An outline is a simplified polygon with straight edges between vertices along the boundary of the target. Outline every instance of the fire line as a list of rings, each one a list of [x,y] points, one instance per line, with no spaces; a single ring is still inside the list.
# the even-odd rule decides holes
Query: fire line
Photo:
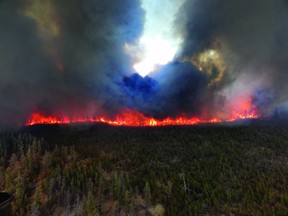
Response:
[[[110,125],[119,126],[136,126],[134,127],[147,126],[151,127],[158,126],[181,125],[194,125],[204,123],[210,123],[231,122],[242,119],[253,119],[261,117],[254,112],[246,113],[248,112],[240,113],[235,113],[234,116],[224,119],[215,118],[209,119],[201,119],[197,117],[188,117],[182,116],[174,118],[157,119],[152,117],[148,117],[141,113],[137,111],[131,110],[127,110],[116,116],[113,120],[107,117],[81,117],[73,118],[66,116],[47,116],[37,112],[33,113],[30,118],[26,123],[27,126],[30,126],[38,124],[61,124],[84,123],[106,123]]]

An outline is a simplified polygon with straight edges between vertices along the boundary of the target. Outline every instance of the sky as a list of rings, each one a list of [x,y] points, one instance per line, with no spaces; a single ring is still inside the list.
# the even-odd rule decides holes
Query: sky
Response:
[[[112,117],[127,109],[132,109],[156,118],[172,117],[180,115],[202,116],[208,118],[215,116],[222,118],[232,112],[255,109],[264,116],[272,116],[275,112],[286,113],[288,106],[287,82],[288,56],[288,0],[256,0],[252,1],[232,0],[108,0],[68,0],[1,0],[0,5],[0,125],[17,125],[27,121],[34,111],[49,115],[90,116],[108,115]]]

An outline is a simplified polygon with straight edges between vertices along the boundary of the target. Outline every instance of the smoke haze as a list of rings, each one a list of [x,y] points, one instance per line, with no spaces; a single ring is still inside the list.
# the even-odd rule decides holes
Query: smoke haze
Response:
[[[143,32],[147,12],[142,8],[140,0],[88,0],[84,1],[52,0],[41,1],[1,0],[0,5],[0,124],[16,125],[27,121],[32,112],[38,111],[50,115],[95,116],[103,114],[113,116],[128,108],[159,118],[183,114],[209,117],[220,116],[237,107],[239,103],[250,100],[264,116],[270,115],[277,109],[286,110],[288,98],[287,90],[288,48],[288,4],[286,0],[257,0],[251,1],[229,0],[187,0],[174,5],[180,9],[169,17],[173,24],[168,34],[177,35],[178,51],[173,61],[157,69],[147,77],[140,77],[133,68],[135,57],[125,51],[125,45],[130,44],[136,47]],[[149,16],[149,23],[153,23],[153,16]],[[171,7],[164,8],[161,10],[171,10]],[[164,16],[168,16],[167,11],[163,11]],[[169,1],[170,7],[174,1]]]

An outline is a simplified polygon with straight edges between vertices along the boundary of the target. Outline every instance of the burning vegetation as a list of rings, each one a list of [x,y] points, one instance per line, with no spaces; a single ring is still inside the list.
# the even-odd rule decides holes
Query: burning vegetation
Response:
[[[0,0],[0,128],[6,131],[0,130],[0,189],[13,195],[12,214],[17,216],[28,215],[200,215],[288,215],[288,165],[288,127],[285,121],[279,121],[280,116],[288,116],[288,42],[288,0],[255,0],[251,1],[229,0],[164,0],[99,0]],[[270,121],[249,121],[249,125],[213,125],[217,123],[263,118]],[[277,116],[277,121],[271,120],[271,116]],[[12,126],[13,132],[7,130]]]
[[[46,116],[39,113],[33,113],[30,119],[26,123],[27,126],[38,124],[60,124],[83,123],[105,123],[116,126],[131,126],[135,127],[142,126],[158,126],[181,125],[194,125],[198,124],[209,123],[230,122],[242,119],[254,119],[260,117],[255,110],[248,112],[246,110],[242,113],[235,113],[229,118],[225,119],[221,119],[215,118],[206,120],[195,117],[190,118],[183,116],[174,118],[156,119],[152,117],[148,117],[139,112],[131,110],[127,110],[118,115],[114,119],[110,119],[106,117],[88,117],[76,118],[65,116],[64,117],[60,116]]]
[[[42,2],[31,0],[24,2],[20,0],[9,1],[5,0],[0,2],[0,60],[0,97],[0,126],[27,125],[46,123],[105,122],[115,125],[146,126],[189,124],[230,121],[247,118],[269,117],[278,110],[287,114],[287,76],[285,72],[287,68],[287,23],[287,1],[278,0],[276,5],[273,0],[258,0],[248,3],[233,1],[224,4],[222,0],[185,0],[175,1],[167,0],[163,9],[161,1],[155,1],[152,5],[149,0],[124,0],[110,1],[90,0],[84,1],[76,0],[68,5],[66,1],[49,0]]]

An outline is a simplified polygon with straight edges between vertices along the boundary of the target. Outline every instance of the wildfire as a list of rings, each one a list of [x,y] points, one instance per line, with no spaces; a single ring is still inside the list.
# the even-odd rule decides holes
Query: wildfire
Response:
[[[148,117],[141,113],[137,111],[131,110],[125,110],[120,114],[113,119],[105,117],[88,117],[90,118],[85,117],[73,118],[66,116],[46,116],[37,112],[33,113],[30,118],[26,123],[27,126],[38,124],[60,124],[83,123],[105,123],[116,126],[133,126],[137,127],[142,126],[158,126],[181,125],[194,125],[204,123],[209,123],[230,122],[234,121],[238,119],[252,119],[260,117],[254,112],[246,113],[248,112],[240,113],[234,113],[235,116],[225,119],[211,118],[213,119],[201,119],[197,117],[187,117],[183,116],[175,118],[167,118],[160,120],[152,117]]]

